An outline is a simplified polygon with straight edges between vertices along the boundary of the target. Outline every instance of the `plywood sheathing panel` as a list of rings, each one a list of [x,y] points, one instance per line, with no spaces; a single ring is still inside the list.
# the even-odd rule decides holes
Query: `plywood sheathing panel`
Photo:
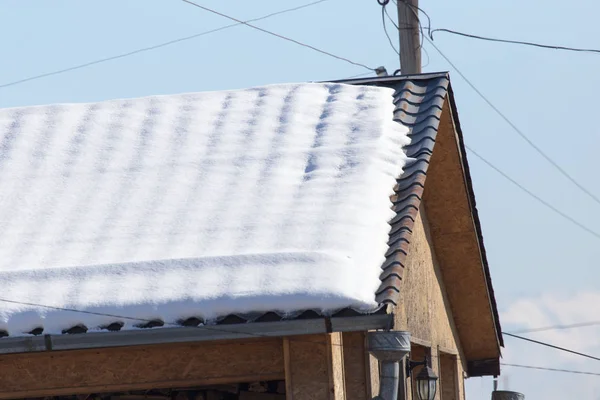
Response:
[[[0,399],[30,397],[40,397],[65,394],[85,394],[103,392],[192,386],[214,384],[284,379],[282,339],[260,340],[234,341],[216,343],[178,344],[128,347],[7,355],[0,356]]]
[[[365,348],[365,332],[347,332],[342,334],[343,346],[344,365],[346,388],[346,400],[363,400],[372,398],[367,382],[368,372],[367,370],[368,354]]]
[[[440,373],[439,378],[439,389],[443,400],[459,400],[458,376],[457,367],[457,362],[456,357],[446,354],[438,352],[438,360]]]
[[[427,185],[423,195],[423,200],[428,216],[435,251],[440,264],[448,295],[465,355],[468,360],[491,358],[498,358],[500,354],[495,322],[493,316],[479,243],[466,186],[461,154],[449,104],[445,103],[436,139],[436,146],[430,161],[427,177]]]
[[[459,334],[455,324],[454,315],[447,293],[446,284],[441,272],[442,266],[437,257],[428,225],[427,211],[422,204],[414,224],[412,238],[406,261],[406,269],[400,292],[400,301],[394,309],[395,329],[410,331],[412,343],[426,347],[443,348],[450,352],[461,356],[461,370],[466,367]]]
[[[380,387],[379,370],[379,363],[377,359],[369,353],[368,358],[369,376],[370,380],[369,382],[371,397],[372,398],[378,395]]]
[[[341,333],[311,335],[289,338],[286,344],[289,348],[285,351],[287,359],[285,364],[290,370],[285,373],[287,386],[286,393],[291,393],[292,400],[342,400],[345,396],[343,349],[342,348],[342,337]]]

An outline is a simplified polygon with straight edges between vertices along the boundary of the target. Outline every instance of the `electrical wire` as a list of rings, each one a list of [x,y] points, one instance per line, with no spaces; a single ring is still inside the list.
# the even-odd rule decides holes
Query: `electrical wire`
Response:
[[[0,302],[50,309],[54,310],[71,312],[111,317],[111,318],[131,320],[142,322],[153,322],[153,320],[142,318],[138,318],[105,313],[87,311],[70,308],[52,306],[36,303],[16,301],[8,299],[0,298]],[[600,358],[543,342],[505,332],[501,332],[505,335],[526,341],[567,352],[584,357],[600,361]],[[200,329],[235,334],[244,334],[257,337],[271,338],[271,336],[253,332],[245,332],[213,326],[201,325],[187,328],[193,329]],[[291,340],[310,343],[314,344],[318,344],[319,342],[296,338],[291,338]],[[182,328],[180,324],[168,323],[166,325]],[[542,367],[521,366],[524,368],[529,368],[542,369]],[[339,344],[331,343],[342,348],[343,344]],[[558,372],[573,372],[566,370],[562,371],[556,370]],[[358,346],[344,346],[349,348],[354,347],[359,348]],[[520,366],[518,365],[504,364],[508,366]],[[551,371],[556,369],[547,369]]]
[[[432,46],[448,63],[467,84],[503,119],[518,135],[567,179],[599,205],[600,205],[600,199],[590,191],[564,169],[537,145],[522,131],[503,113],[463,74],[460,70],[435,44],[430,38],[426,37],[426,39]],[[586,227],[585,229],[589,231]]]
[[[231,28],[237,26],[244,24],[240,22],[235,23],[205,31],[192,35],[183,37],[158,44],[138,49],[128,52],[104,58],[63,69],[41,74],[0,85],[0,89],[30,81],[68,72],[110,61],[153,50],[196,38],[213,33]],[[245,21],[246,23],[260,21],[275,16],[295,11],[322,3],[331,0],[319,0],[295,7],[275,12],[256,18]]]
[[[421,34],[434,48],[482,99],[507,123],[511,126],[516,133],[553,166],[566,178],[598,204],[600,205],[600,199],[590,191],[564,169],[538,146],[523,132],[503,113],[476,87],[440,49],[434,44],[432,39],[425,37],[421,32]],[[427,13],[423,10],[410,4],[407,0],[398,0],[406,4],[413,12],[418,21],[422,31],[422,26],[418,14],[415,9],[422,12],[428,19],[428,26],[431,27],[431,19]],[[595,236],[600,236],[583,225],[576,223]],[[436,30],[428,32],[431,37]],[[561,215],[565,216],[562,212]]]
[[[502,332],[502,334],[511,337],[526,341],[540,345],[548,347],[559,350],[591,359],[595,360],[600,361],[600,358],[587,354],[579,352],[573,350],[543,342],[532,339],[525,337],[505,332]]]
[[[373,72],[366,72],[364,73],[363,73],[355,75],[345,78],[343,79],[352,79],[366,76],[371,74]]]
[[[590,321],[586,322],[564,325],[558,325],[536,328],[515,331],[510,332],[514,334],[533,333],[555,330],[564,330],[578,328],[596,326],[600,325],[600,321]]]
[[[465,37],[487,41],[522,45],[535,47],[548,49],[570,51],[579,52],[600,53],[600,49],[595,49],[579,48],[563,46],[551,45],[544,44],[532,42],[504,39],[494,38],[471,34],[443,28],[441,28],[432,30],[429,34],[429,36],[433,41],[433,34],[436,32],[444,32]]]
[[[429,15],[424,11],[408,2],[401,0],[404,3],[411,9],[411,11],[415,16],[417,20],[419,27],[421,38],[417,51],[420,50],[425,53],[427,58],[427,62],[421,67],[424,68],[428,66],[430,62],[430,57],[428,52],[425,48],[423,39],[424,35],[424,28],[422,24],[418,15],[415,10],[419,10],[427,16],[429,25],[426,27],[429,33],[431,28],[431,21]],[[403,25],[403,28],[400,27],[389,14],[384,4],[383,8],[388,18],[399,32],[402,30],[409,30],[413,27],[409,25]],[[397,5],[397,0],[393,1]]]
[[[386,15],[391,19],[388,14],[386,8],[387,2],[386,5],[382,5],[382,21],[383,29],[390,45],[394,51],[399,57],[400,55],[399,50],[396,48],[387,30],[385,17]]]
[[[424,36],[423,33],[423,26],[420,20],[420,18],[417,12],[418,11],[424,14],[428,20],[428,24],[427,28],[428,32],[428,35],[431,35],[431,19],[427,12],[425,11],[421,8],[410,3],[409,1],[405,0],[397,0],[399,1],[410,7],[417,20],[421,28],[421,35]],[[394,0],[396,4],[398,4],[396,0]]]
[[[589,372],[585,371],[578,371],[565,369],[549,368],[545,367],[533,366],[517,364],[504,363],[500,363],[500,365],[505,366],[522,368],[549,371],[566,373],[577,374],[597,376],[600,376],[600,373]]]
[[[53,310],[87,314],[92,315],[103,316],[112,318],[130,320],[140,322],[155,322],[155,320],[118,315],[70,308],[52,306],[36,303],[16,301],[8,299],[0,298],[0,302],[48,309]],[[232,329],[227,329],[210,325],[190,326],[186,327],[179,324],[171,323],[165,323],[165,325],[180,328],[199,329],[234,334],[241,334],[264,338],[272,338],[272,336],[267,335],[254,332],[241,331]],[[293,338],[293,340],[315,344],[320,343],[313,341]],[[333,345],[344,346],[341,344],[331,343]]]
[[[293,43],[303,47],[307,48],[336,59],[341,60],[354,65],[359,66],[375,72],[375,68],[368,67],[367,65],[357,62],[355,62],[347,58],[339,56],[321,49],[315,47],[277,33],[259,27],[225,14],[199,4],[193,2],[189,0],[181,0],[184,2],[209,12],[242,24],[262,32]]]
[[[466,148],[474,155],[483,162],[517,187],[549,209],[575,225],[599,239],[600,239],[600,234],[571,217],[529,190],[511,177],[499,168],[494,165],[469,146],[465,145]]]

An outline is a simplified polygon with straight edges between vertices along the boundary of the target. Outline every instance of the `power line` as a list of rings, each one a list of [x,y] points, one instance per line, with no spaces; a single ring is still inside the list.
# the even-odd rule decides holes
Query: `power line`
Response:
[[[373,72],[366,72],[364,73],[363,73],[355,75],[345,78],[343,79],[350,79],[366,76],[371,74]]]
[[[600,373],[589,372],[583,371],[579,371],[564,369],[551,368],[535,366],[524,365],[518,364],[502,363],[499,365],[505,366],[522,368],[549,371],[566,373],[577,374],[597,376],[600,376]]]
[[[93,315],[104,316],[119,319],[131,320],[141,322],[154,322],[154,320],[97,312],[82,310],[71,308],[52,306],[37,303],[25,302],[0,298],[0,302],[50,309],[59,311],[63,311]],[[567,352],[584,357],[600,361],[600,358],[543,342],[505,332],[502,332],[502,334],[526,341]],[[271,338],[271,336],[252,332],[243,332],[231,329],[226,329],[219,327],[203,325],[191,326],[187,328],[196,329],[202,329],[234,334],[247,334],[253,336],[267,338]],[[317,342],[295,338],[290,339],[293,340],[316,344]],[[164,323],[168,325],[181,328],[181,325],[173,323]],[[525,368],[530,368],[543,369],[540,367],[522,366]],[[348,347],[354,347],[359,348],[358,346],[345,346]],[[341,344],[333,344],[339,346],[344,346]],[[513,366],[510,363],[504,365]],[[560,372],[570,372],[566,370]]]
[[[50,309],[53,310],[70,312],[109,317],[118,319],[122,319],[148,323],[157,321],[155,320],[118,315],[77,309],[45,305],[43,304],[17,301],[8,299],[0,298],[0,302]],[[257,337],[266,338],[274,338],[271,336],[254,332],[240,331],[232,329],[226,329],[209,325],[199,325],[197,326],[187,326],[187,328],[194,329],[202,329],[212,331],[234,334],[244,334]],[[295,338],[290,338],[290,340],[315,344],[320,343],[314,341]],[[179,324],[171,323],[167,323],[163,321],[165,325],[181,328],[186,327]],[[349,348],[357,348],[364,349],[361,347],[355,346],[344,346]],[[332,343],[333,345],[342,347],[345,345]]]
[[[429,35],[433,41],[433,33],[438,32],[444,32],[465,37],[493,42],[497,42],[530,46],[549,49],[569,51],[579,52],[600,53],[600,49],[594,49],[578,48],[562,46],[542,44],[533,42],[504,39],[494,38],[471,34],[443,28],[438,29],[434,29]]]
[[[434,44],[432,40],[427,37],[425,38],[433,47],[450,65],[481,98],[525,141],[537,152],[553,166],[566,178],[598,204],[600,205],[600,199],[592,193],[580,183],[539,147],[524,133],[504,114],[469,80],[447,56]]]
[[[26,78],[0,85],[0,88],[3,88],[42,78],[60,74],[110,61],[153,50],[196,38],[244,24],[242,21],[231,24],[192,35],[180,38],[143,48],[120,54],[81,64],[71,67],[42,74]],[[299,6],[282,10],[280,11],[265,15],[261,17],[244,21],[247,22],[254,22],[266,19],[275,16],[295,11],[325,2],[331,0],[319,0]]]
[[[381,15],[382,17],[382,21],[383,29],[391,47],[398,56],[400,55],[399,51],[395,46],[387,30],[385,17],[387,14],[387,16],[391,21],[391,18],[387,12],[387,11],[386,7],[387,3],[381,7],[382,11]],[[393,19],[391,23],[394,23]]]
[[[580,183],[539,147],[504,114],[471,82],[449,58],[433,43],[432,34],[437,30],[429,31],[430,40],[429,36],[425,38],[434,48],[466,82],[506,123],[510,125],[516,133],[520,136],[535,150],[561,173],[566,178],[598,204],[600,205],[600,199],[592,193]],[[409,5],[415,15],[421,27],[421,35],[424,36],[422,33],[422,26],[418,14],[410,3],[405,0],[397,0]],[[426,15],[428,19],[428,26],[431,27],[431,20],[428,14],[420,8],[415,7],[420,11]],[[599,236],[595,232],[594,236]],[[585,229],[589,231],[588,227],[583,229]],[[578,49],[582,50],[586,49]]]
[[[310,49],[339,60],[341,60],[354,65],[362,67],[369,70],[374,71],[375,69],[367,66],[367,65],[357,62],[355,62],[349,59],[344,57],[338,56],[334,54],[315,47],[296,40],[276,33],[259,27],[251,24],[217,11],[204,6],[200,5],[189,0],[181,0],[186,3],[231,20],[268,34]]]
[[[533,343],[552,348],[587,358],[595,360],[600,361],[600,358],[583,353],[572,350],[547,343],[520,336],[506,332],[502,332],[502,334],[515,338]]]
[[[413,28],[410,25],[402,24],[402,29],[399,25],[389,14],[385,5],[382,7],[384,10],[386,15],[390,21],[398,31],[403,30],[409,30]],[[430,57],[428,52],[423,45],[423,38],[421,40],[418,51],[420,49],[426,55],[427,61],[422,67],[423,68],[427,67],[430,62]],[[429,31],[430,27],[423,27],[419,19],[417,19],[420,27],[421,34],[423,35],[423,28],[427,28]],[[384,30],[385,28],[385,21],[384,23]],[[397,5],[396,1],[393,2]],[[386,33],[387,36],[387,30]],[[389,35],[388,38],[389,40]]]
[[[501,175],[520,189],[543,205],[565,219],[570,222],[594,236],[600,239],[600,234],[571,217],[529,190],[493,164],[467,145],[464,146],[474,155],[491,168]]]
[[[413,11],[413,13],[416,17],[418,22],[423,29],[422,23],[421,25],[420,19],[416,11],[419,11],[425,15],[428,21],[428,26],[426,27],[428,31],[428,34],[431,35],[431,19],[427,12],[423,10],[423,9],[419,7],[414,5],[406,0],[394,0],[394,2],[397,6],[397,1],[400,1],[411,8]],[[424,36],[422,32],[422,29],[421,32],[422,36]]]
[[[516,331],[510,333],[517,334],[530,333],[534,333],[553,330],[563,330],[577,328],[595,326],[600,325],[600,321],[591,321],[589,322],[577,323],[573,324],[563,325],[558,325],[536,328],[528,329]]]

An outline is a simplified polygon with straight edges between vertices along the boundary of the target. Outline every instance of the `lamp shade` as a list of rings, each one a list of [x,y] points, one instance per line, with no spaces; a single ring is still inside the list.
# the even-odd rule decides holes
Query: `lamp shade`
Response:
[[[417,393],[420,400],[433,400],[435,396],[437,388],[437,382],[438,378],[430,367],[424,366],[416,377],[416,383]]]

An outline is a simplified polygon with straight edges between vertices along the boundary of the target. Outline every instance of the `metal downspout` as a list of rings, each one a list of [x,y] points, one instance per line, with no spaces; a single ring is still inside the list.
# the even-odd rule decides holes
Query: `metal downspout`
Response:
[[[378,400],[398,400],[398,393],[400,374],[400,362],[410,351],[410,333],[402,331],[378,331],[367,333],[367,349],[380,363],[380,387],[379,394],[373,399]]]

